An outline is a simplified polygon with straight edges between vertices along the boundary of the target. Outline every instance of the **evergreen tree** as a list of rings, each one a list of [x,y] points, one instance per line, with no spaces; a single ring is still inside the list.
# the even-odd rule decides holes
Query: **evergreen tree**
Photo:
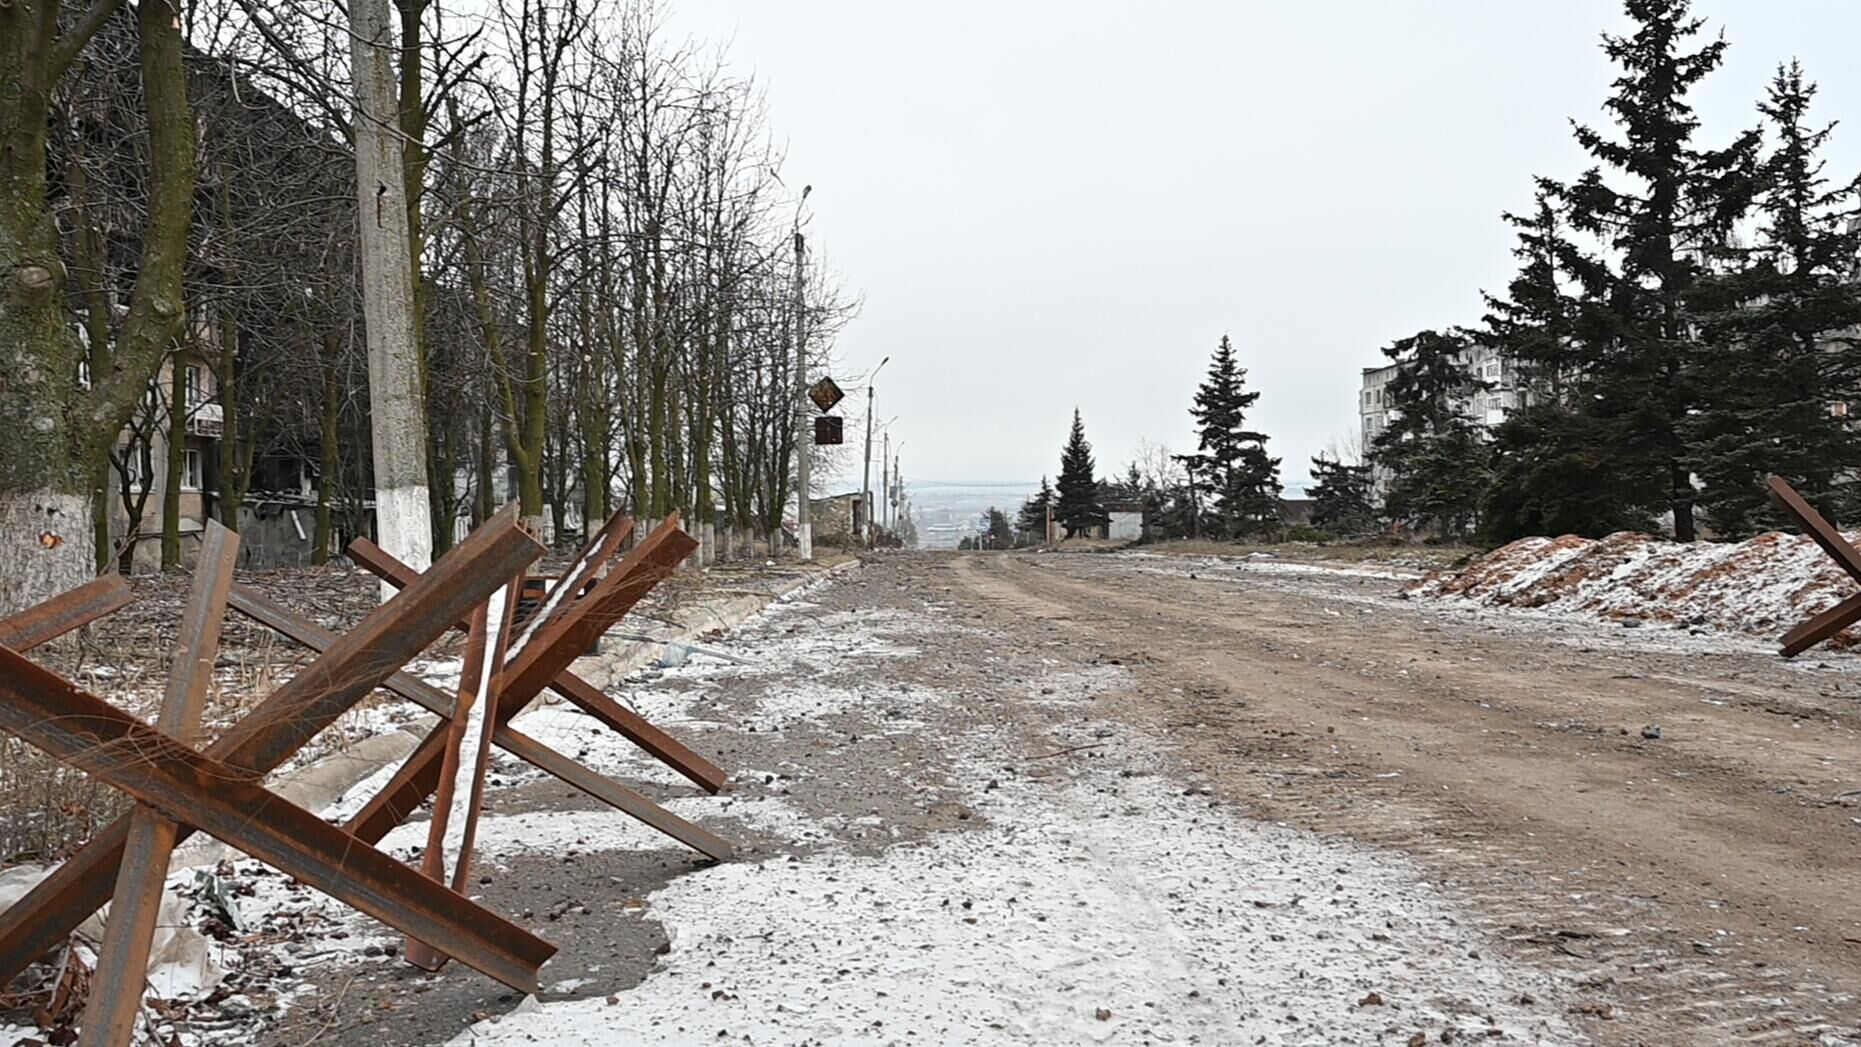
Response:
[[[1055,495],[1047,477],[1043,475],[1039,491],[1032,497],[1023,503],[1018,513],[1015,529],[1026,535],[1037,536],[1040,541],[1046,541],[1047,509],[1055,503]]]
[[[1385,507],[1390,516],[1452,535],[1464,534],[1475,519],[1488,480],[1488,449],[1467,412],[1470,399],[1491,388],[1490,384],[1472,374],[1465,362],[1469,344],[1464,335],[1426,330],[1387,346],[1383,354],[1401,366],[1386,390],[1392,407],[1389,424],[1374,440],[1370,457],[1386,481]]]
[[[1778,70],[1759,109],[1766,119],[1776,145],[1758,168],[1757,204],[1762,220],[1754,247],[1728,249],[1730,271],[1704,281],[1694,297],[1711,350],[1701,360],[1702,385],[1712,392],[1686,426],[1708,522],[1718,534],[1741,537],[1781,522],[1762,488],[1765,476],[1773,472],[1789,479],[1826,515],[1834,519],[1854,517],[1853,480],[1861,466],[1861,447],[1847,415],[1861,372],[1853,330],[1861,321],[1861,290],[1852,280],[1861,234],[1855,227],[1858,188],[1854,181],[1830,188],[1820,155],[1831,128],[1809,124],[1808,110],[1816,89],[1794,62]]]
[[[1695,361],[1700,345],[1698,320],[1688,305],[1708,258],[1729,239],[1731,226],[1748,207],[1756,133],[1741,134],[1726,150],[1706,151],[1693,144],[1698,122],[1687,96],[1722,61],[1726,44],[1723,38],[1686,50],[1704,23],[1690,14],[1690,0],[1625,0],[1625,11],[1637,24],[1632,35],[1604,35],[1604,51],[1621,69],[1605,106],[1621,133],[1619,142],[1586,125],[1575,125],[1575,137],[1598,164],[1572,184],[1540,183],[1571,229],[1602,244],[1601,253],[1568,252],[1562,260],[1580,288],[1571,340],[1545,343],[1550,359],[1523,358],[1547,368],[1567,387],[1573,409],[1587,416],[1581,427],[1606,444],[1608,466],[1635,507],[1671,509],[1675,537],[1686,542],[1696,537],[1687,420],[1706,394]],[[1618,174],[1616,185],[1605,178],[1605,170]]]
[[[980,540],[984,548],[999,549],[1013,548],[1015,544],[1014,531],[1005,513],[995,507],[991,507],[982,515]]]
[[[1198,425],[1198,453],[1177,457],[1188,468],[1195,494],[1209,496],[1211,508],[1203,517],[1203,532],[1216,537],[1237,537],[1258,534],[1277,526],[1281,488],[1278,473],[1280,459],[1270,457],[1264,449],[1268,436],[1245,428],[1245,415],[1259,399],[1261,392],[1245,390],[1246,369],[1239,367],[1230,339],[1224,334],[1215,350],[1206,379],[1197,390],[1190,413]]]
[[[1081,415],[1076,407],[1068,442],[1063,449],[1056,501],[1056,515],[1068,538],[1077,537],[1109,524],[1109,516],[1100,500],[1091,445],[1086,439]]]
[[[1525,535],[1574,533],[1596,538],[1623,529],[1652,529],[1652,519],[1640,506],[1647,504],[1646,490],[1635,490],[1631,470],[1616,468],[1613,457],[1624,439],[1617,422],[1591,409],[1572,389],[1584,386],[1581,337],[1596,325],[1595,310],[1584,308],[1585,288],[1570,273],[1583,271],[1595,279],[1606,274],[1573,248],[1550,194],[1555,187],[1541,182],[1532,214],[1504,216],[1516,231],[1520,270],[1509,284],[1506,297],[1486,296],[1487,312],[1478,340],[1510,360],[1522,406],[1494,428],[1490,446],[1491,481],[1480,502],[1481,540],[1499,545]],[[1588,300],[1606,297],[1606,286],[1598,282]]]
[[[1314,526],[1333,535],[1348,536],[1371,533],[1376,527],[1376,511],[1373,503],[1374,489],[1371,466],[1364,464],[1353,465],[1321,455],[1311,458],[1313,483],[1306,493],[1314,502],[1311,521]]]

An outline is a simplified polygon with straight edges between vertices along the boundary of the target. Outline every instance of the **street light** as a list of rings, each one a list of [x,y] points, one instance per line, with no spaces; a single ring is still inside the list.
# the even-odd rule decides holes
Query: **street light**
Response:
[[[869,401],[868,406],[862,482],[862,539],[870,548],[872,536],[872,504],[870,496],[870,472],[875,392],[873,381],[889,360],[888,354],[868,377],[868,387]]]

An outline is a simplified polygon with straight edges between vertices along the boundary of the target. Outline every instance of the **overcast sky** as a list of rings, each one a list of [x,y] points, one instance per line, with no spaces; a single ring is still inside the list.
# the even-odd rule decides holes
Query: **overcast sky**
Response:
[[[787,180],[813,184],[811,238],[865,307],[841,338],[839,378],[892,359],[877,383],[880,420],[893,416],[909,479],[1017,481],[1054,473],[1074,405],[1081,409],[1103,473],[1120,470],[1141,438],[1194,449],[1187,407],[1218,337],[1228,332],[1261,399],[1252,420],[1269,435],[1289,489],[1303,484],[1308,457],[1355,430],[1359,369],[1379,362],[1378,347],[1418,329],[1478,321],[1481,288],[1501,289],[1514,271],[1502,210],[1529,207],[1532,174],[1568,177],[1583,169],[1566,120],[1598,121],[1611,74],[1597,34],[1623,26],[1619,0],[1277,0],[1273,2],[1008,2],[872,3],[865,0],[681,0],[670,26],[729,46],[732,60],[764,83],[774,130],[788,144]],[[1695,9],[1731,41],[1727,64],[1697,93],[1705,143],[1718,144],[1757,119],[1753,106],[1776,64],[1798,56],[1821,87],[1818,116],[1831,121],[1861,112],[1860,5],[1848,0],[1696,0]],[[1831,172],[1846,178],[1861,164],[1861,126],[1837,129]]]

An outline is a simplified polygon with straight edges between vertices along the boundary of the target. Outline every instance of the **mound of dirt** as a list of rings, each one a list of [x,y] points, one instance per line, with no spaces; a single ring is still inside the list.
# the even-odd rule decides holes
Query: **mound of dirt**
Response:
[[[1456,570],[1437,572],[1407,587],[1410,596],[1460,599],[1490,606],[1557,609],[1614,619],[1689,626],[1775,637],[1853,593],[1857,587],[1809,538],[1772,532],[1737,543],[1679,543],[1646,534],[1623,532],[1595,540],[1575,536],[1522,538]],[[1861,642],[1853,629],[1832,641],[1843,648]]]

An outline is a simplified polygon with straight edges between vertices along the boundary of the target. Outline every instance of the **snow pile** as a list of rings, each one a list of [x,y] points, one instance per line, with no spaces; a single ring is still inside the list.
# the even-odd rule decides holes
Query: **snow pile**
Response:
[[[1645,534],[1620,532],[1601,539],[1533,537],[1517,540],[1458,570],[1437,572],[1406,588],[1406,595],[1464,599],[1484,605],[1558,610],[1615,619],[1707,628],[1775,637],[1853,593],[1857,586],[1810,538],[1770,532],[1739,543],[1677,543]],[[1834,642],[1844,647],[1857,639],[1846,633]]]

